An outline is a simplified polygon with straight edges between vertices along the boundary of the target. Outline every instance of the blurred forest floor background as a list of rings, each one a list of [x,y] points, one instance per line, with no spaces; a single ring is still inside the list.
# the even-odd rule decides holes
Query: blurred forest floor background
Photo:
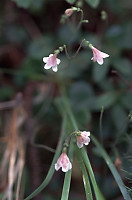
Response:
[[[14,189],[19,197],[19,190],[21,191],[19,199],[23,199],[41,184],[49,169],[54,153],[52,150],[56,148],[60,132],[60,128],[62,119],[58,110],[58,100],[60,93],[58,86],[60,80],[63,80],[67,86],[68,94],[72,107],[78,122],[80,130],[86,129],[91,131],[101,142],[115,164],[130,194],[132,194],[132,190],[131,186],[132,180],[132,11],[132,0],[98,0],[98,6],[91,6],[88,0],[81,1],[51,0],[1,0],[0,3],[0,194],[1,200],[4,194],[8,196],[7,187],[14,194]],[[44,70],[42,58],[49,55],[57,48],[63,44],[69,45],[69,51],[72,55],[78,47],[80,42],[84,37],[94,45],[110,55],[101,66],[91,61],[92,53],[83,47],[76,58],[72,60],[69,67],[65,67],[67,61],[66,57],[63,53],[59,55],[61,61],[57,75],[53,72]],[[88,152],[98,184],[100,188],[107,200],[119,200],[123,199],[119,190],[110,172],[107,168],[105,163],[100,157],[99,153],[92,143],[90,143]],[[33,198],[36,200],[46,199],[47,200],[59,200],[61,192],[64,175],[62,172],[56,172],[53,177],[52,180],[45,190]],[[70,199],[85,200],[85,196],[80,173],[75,160],[74,159],[70,195]],[[65,24],[63,16],[66,9],[73,5],[80,5],[84,12],[84,18],[89,20],[89,23],[82,24],[81,28],[70,40],[74,27],[79,17],[74,14]],[[103,136],[101,136],[100,131],[99,119],[102,105],[104,109],[102,120],[102,128]],[[51,151],[45,150],[43,145],[46,145],[45,148],[52,147]],[[35,146],[34,142],[39,145]]]

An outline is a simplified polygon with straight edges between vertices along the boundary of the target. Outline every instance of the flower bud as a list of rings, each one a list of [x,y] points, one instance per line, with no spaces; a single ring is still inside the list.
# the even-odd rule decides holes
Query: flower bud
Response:
[[[71,8],[67,9],[65,11],[66,16],[69,17],[73,14],[74,10]]]

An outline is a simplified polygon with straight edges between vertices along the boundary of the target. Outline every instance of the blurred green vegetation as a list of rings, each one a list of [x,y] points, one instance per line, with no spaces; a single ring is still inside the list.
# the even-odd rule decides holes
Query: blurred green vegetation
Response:
[[[32,0],[1,0],[0,7],[0,80],[1,84],[0,91],[0,102],[12,100],[19,91],[24,95],[24,100],[29,102],[31,105],[30,111],[36,122],[36,129],[38,129],[36,140],[38,142],[55,148],[57,143],[60,127],[61,118],[57,108],[60,96],[59,93],[58,84],[64,83],[67,87],[68,96],[72,106],[73,111],[79,124],[79,128],[89,130],[101,141],[99,122],[102,105],[104,110],[102,125],[103,127],[103,144],[115,164],[117,156],[121,161],[121,166],[118,166],[122,177],[130,193],[132,194],[131,188],[132,175],[131,171],[132,161],[132,117],[129,115],[132,110],[132,11],[131,13],[132,4],[131,0],[93,0]],[[104,64],[101,66],[91,61],[92,53],[89,49],[83,46],[77,56],[69,62],[64,53],[59,54],[58,58],[61,59],[57,74],[49,70],[47,71],[43,69],[43,63],[42,58],[46,57],[61,45],[66,44],[70,55],[74,54],[80,43],[83,38],[87,39],[96,47],[102,51],[107,53],[111,56],[104,60]],[[107,200],[121,198],[120,193],[104,163],[100,158],[96,149],[91,143],[89,154],[97,180],[103,193]],[[80,5],[84,11],[84,18],[89,20],[89,23],[82,25],[81,29],[75,32],[75,28],[78,21],[79,17],[75,14],[63,24],[60,23],[61,16],[67,8],[73,5]],[[55,176],[43,194],[45,200],[60,199],[57,193],[60,194],[62,182],[61,174],[55,174]],[[41,162],[39,174],[42,180],[50,165],[52,158],[51,153],[43,150],[39,150],[39,158]],[[86,199],[83,195],[83,189],[79,187],[81,181],[78,177],[78,170],[73,176],[70,199]],[[33,90],[29,99],[27,100],[28,92],[26,92],[28,87]],[[106,11],[106,19],[101,19],[101,11]],[[26,195],[32,191],[28,184],[26,186]],[[4,114],[3,110],[0,116],[2,122]],[[1,135],[3,127],[0,122],[1,130]],[[45,132],[49,135],[42,134]],[[77,185],[76,180],[79,182]]]

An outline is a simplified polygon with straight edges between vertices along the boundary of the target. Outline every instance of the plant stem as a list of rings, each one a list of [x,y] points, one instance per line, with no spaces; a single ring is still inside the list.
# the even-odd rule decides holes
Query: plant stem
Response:
[[[81,11],[81,16],[80,21],[77,27],[77,30],[80,28],[83,20],[83,10],[81,8],[80,13]]]
[[[102,105],[101,111],[99,124],[100,126],[100,137],[101,143],[103,146],[103,136],[102,123],[102,119],[104,111],[104,109]]]

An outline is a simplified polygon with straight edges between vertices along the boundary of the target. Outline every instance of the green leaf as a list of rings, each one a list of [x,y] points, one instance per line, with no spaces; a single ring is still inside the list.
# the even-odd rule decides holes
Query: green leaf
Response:
[[[93,200],[92,192],[88,176],[87,171],[82,158],[81,153],[77,146],[76,147],[76,154],[79,166],[82,172],[83,176],[83,180],[85,191],[86,196],[87,200]]]
[[[121,99],[121,101],[120,99],[121,103],[126,109],[131,110],[132,108],[132,95],[128,93],[129,94],[124,94]]]
[[[70,171],[66,172],[64,181],[62,193],[61,200],[68,200],[70,187],[71,178],[71,174],[72,170],[68,170]],[[73,158],[73,142],[71,141],[69,149],[69,154],[68,155],[71,162]]]
[[[74,4],[76,0],[66,0],[68,3],[73,4]]]
[[[76,110],[74,111],[82,111],[87,110],[85,109],[90,107],[91,106],[87,106],[91,103],[91,97],[93,97],[94,93],[92,88],[87,82],[83,81],[79,81],[75,83],[70,87],[69,93],[70,99],[74,109]],[[93,103],[93,100],[92,101]]]
[[[99,5],[100,1],[101,0],[84,0],[93,8],[95,8]]]
[[[0,91],[0,100],[2,101],[10,99],[14,94],[15,92],[12,87],[8,86],[1,86]]]
[[[125,110],[122,106],[118,105],[117,105],[113,107],[112,106],[111,113],[112,119],[114,124],[117,129],[120,129],[122,126],[124,124],[124,127],[122,128],[123,130],[120,130],[123,132],[124,128],[126,124],[127,122],[126,123],[127,114]],[[125,125],[124,123],[125,122]]]
[[[118,172],[113,163],[108,155],[105,150],[96,139],[92,134],[91,137],[91,138],[93,142],[98,148],[100,152],[100,153],[104,159],[109,168],[115,179],[117,184],[118,184],[118,185],[123,196],[125,200],[131,200],[131,197],[129,195],[127,189],[126,191],[126,187],[123,182]]]
[[[102,106],[106,109],[107,108],[108,108],[114,104],[120,96],[120,93],[113,91],[112,92],[108,92],[97,97],[96,98],[94,102],[93,109],[94,110],[100,110]]]
[[[61,133],[62,131],[61,137],[59,141],[59,145],[56,150],[56,153],[55,154],[52,162],[50,168],[46,177],[40,186],[32,193],[27,197],[23,200],[29,200],[33,198],[34,197],[44,189],[49,183],[54,173],[55,169],[55,167],[54,167],[57,160],[61,152],[62,148],[62,146],[65,136],[66,120],[66,118],[64,117],[62,125],[62,128]]]
[[[42,5],[44,2],[44,0],[35,0],[37,1],[31,0],[11,0],[16,3],[18,7],[21,7],[26,9],[30,8],[37,9],[41,9]]]
[[[85,147],[81,148],[81,153],[84,160],[86,166],[88,170],[92,184],[94,189],[95,195],[97,200],[104,200],[104,198],[100,190],[99,189],[95,179],[94,173],[91,166],[88,156],[84,148]]]
[[[28,51],[28,55],[34,58],[40,59],[41,59],[41,61],[44,56],[47,57],[48,57],[50,53],[52,53],[54,48],[53,45],[54,43],[53,38],[47,35],[48,36],[40,37],[36,39],[32,42],[31,43],[29,46]]]
[[[108,72],[110,67],[109,63],[109,59],[105,60],[105,61],[103,65],[104,66],[100,66],[96,63],[93,64],[93,69],[92,67],[93,71],[93,75],[94,81],[98,83],[99,82],[103,80],[101,79],[104,79]]]
[[[121,59],[117,59],[113,62],[114,68],[120,72],[124,75],[131,76],[132,74],[132,69],[131,64],[129,60],[124,58],[119,58]]]
[[[31,4],[32,0],[11,0],[14,1],[17,5],[17,6],[25,8],[29,8],[30,4]]]
[[[81,75],[85,69],[88,69],[90,61],[90,57],[87,52],[80,52],[77,56],[68,63],[66,57],[59,55],[59,59],[61,56],[61,62],[59,66],[59,68],[58,75],[62,77],[60,78],[68,78],[66,77],[71,78],[75,78],[80,77],[80,73]]]

